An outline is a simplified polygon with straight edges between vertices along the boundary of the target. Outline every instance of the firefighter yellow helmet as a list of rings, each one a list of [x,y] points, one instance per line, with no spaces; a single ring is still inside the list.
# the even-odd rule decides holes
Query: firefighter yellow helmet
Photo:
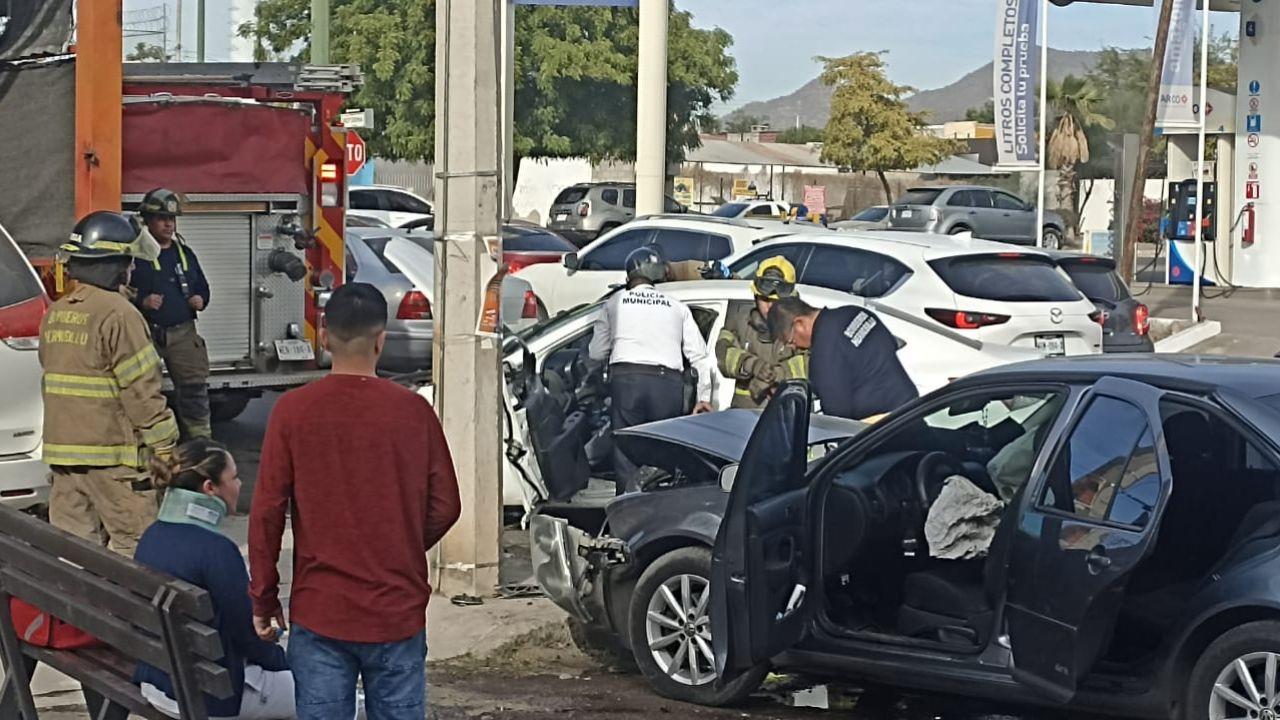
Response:
[[[782,256],[775,256],[765,259],[757,268],[752,285],[753,291],[757,298],[773,301],[794,295],[797,277],[795,268],[789,260]]]

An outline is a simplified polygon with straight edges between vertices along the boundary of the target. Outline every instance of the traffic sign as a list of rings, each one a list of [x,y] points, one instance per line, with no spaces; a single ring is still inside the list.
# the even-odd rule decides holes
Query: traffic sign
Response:
[[[367,159],[365,142],[355,130],[347,130],[346,137],[346,171],[348,175],[355,175],[362,169],[365,164]]]
[[[1250,133],[1247,137],[1247,142],[1248,146],[1252,148],[1257,147],[1260,143],[1260,136],[1256,133]]]
[[[340,120],[343,126],[350,128],[374,128],[374,111],[371,109],[357,109],[355,110],[343,111],[340,115]]]

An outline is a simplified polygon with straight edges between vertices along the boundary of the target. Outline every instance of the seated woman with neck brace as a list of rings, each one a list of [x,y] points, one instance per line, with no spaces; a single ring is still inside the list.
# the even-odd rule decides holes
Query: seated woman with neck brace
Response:
[[[238,718],[242,720],[271,720],[295,717],[294,681],[282,646],[261,640],[253,628],[246,566],[236,544],[217,530],[222,519],[235,510],[241,485],[234,459],[223,445],[202,437],[180,446],[169,461],[152,460],[152,482],[165,493],[158,519],[142,536],[134,557],[139,562],[209,591],[214,609],[214,627],[218,630],[225,653],[219,663],[228,669],[235,693],[226,700],[204,697],[210,718]],[[151,665],[140,664],[133,679],[149,702],[166,715],[180,717],[170,676]]]

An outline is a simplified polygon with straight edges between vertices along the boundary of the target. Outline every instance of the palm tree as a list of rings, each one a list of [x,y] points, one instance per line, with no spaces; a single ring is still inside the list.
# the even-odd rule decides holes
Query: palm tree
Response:
[[[1077,167],[1090,161],[1090,151],[1086,128],[1097,127],[1109,130],[1115,127],[1114,121],[1096,111],[1105,99],[1101,90],[1089,80],[1068,75],[1060,83],[1050,80],[1047,89],[1047,98],[1052,114],[1057,118],[1048,140],[1048,166],[1059,171],[1058,186],[1059,202],[1072,210],[1069,221],[1074,235],[1078,233],[1079,220]]]

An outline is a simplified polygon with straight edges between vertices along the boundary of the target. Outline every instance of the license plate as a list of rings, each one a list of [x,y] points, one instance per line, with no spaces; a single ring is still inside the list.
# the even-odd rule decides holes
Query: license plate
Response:
[[[305,340],[297,339],[288,339],[286,340],[275,340],[274,342],[278,359],[282,361],[306,361],[314,359],[314,350],[311,344]]]
[[[567,221],[568,215],[564,213],[555,215],[555,222],[562,222]]]
[[[900,210],[900,218],[911,218],[913,215],[913,211],[908,209]]]
[[[1038,335],[1034,337],[1035,347],[1039,350],[1046,353],[1051,356],[1061,356],[1065,355],[1065,339],[1063,335]]]

